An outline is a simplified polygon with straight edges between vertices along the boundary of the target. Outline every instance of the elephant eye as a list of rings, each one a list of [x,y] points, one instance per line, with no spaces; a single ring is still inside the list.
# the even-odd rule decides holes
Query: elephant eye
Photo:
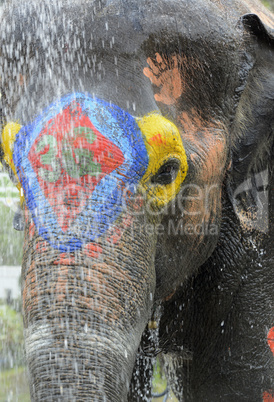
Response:
[[[176,178],[180,167],[180,163],[179,160],[175,159],[170,159],[161,166],[156,174],[151,178],[151,182],[154,184],[158,184],[165,185],[172,183]]]

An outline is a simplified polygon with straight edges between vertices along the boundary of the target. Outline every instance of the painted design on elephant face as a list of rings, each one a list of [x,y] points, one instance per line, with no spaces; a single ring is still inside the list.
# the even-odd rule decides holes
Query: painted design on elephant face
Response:
[[[3,130],[2,135],[2,140],[1,142],[4,153],[4,158],[5,162],[9,165],[15,175],[15,176],[18,181],[16,185],[19,191],[21,206],[23,203],[23,193],[20,182],[18,178],[15,166],[13,160],[13,153],[14,143],[16,139],[16,135],[17,135],[21,128],[21,125],[17,123],[11,122],[6,125]]]
[[[187,173],[188,168],[187,159],[180,134],[176,126],[164,117],[156,113],[152,113],[138,120],[138,124],[145,138],[145,143],[149,157],[149,163],[147,171],[141,181],[141,183],[145,190],[152,205],[159,208],[163,207],[176,196]],[[166,178],[169,181],[165,182]]]
[[[35,121],[21,128],[14,145],[13,159],[21,183],[23,187],[27,205],[39,234],[53,246],[63,252],[69,252],[95,241],[107,231],[109,226],[117,219],[122,210],[122,189],[128,186],[135,186],[143,176],[148,166],[148,157],[142,134],[134,118],[118,107],[84,94],[71,94],[50,105]]]
[[[4,157],[5,162],[10,166],[16,176],[17,176],[16,168],[15,167],[13,161],[13,148],[16,137],[21,128],[21,125],[17,123],[11,122],[4,127],[2,134],[2,140],[1,142],[5,156]]]
[[[29,152],[28,158],[37,177],[40,187],[52,208],[61,229],[65,233],[75,218],[83,209],[88,197],[92,194],[96,186],[101,180],[124,162],[124,158],[120,149],[107,138],[103,136],[93,125],[88,117],[83,112],[80,105],[76,103],[75,106],[71,104],[55,117],[49,121],[34,142]]]
[[[269,331],[267,337],[267,342],[274,357],[274,327],[272,327]],[[268,391],[265,391],[263,394],[263,402],[274,402],[274,391],[272,390]]]
[[[267,338],[268,344],[272,353],[273,353],[273,357],[274,355],[274,327],[272,327],[269,331]]]
[[[147,61],[148,67],[143,68],[143,74],[150,79],[151,83],[155,86],[156,92],[154,96],[156,101],[169,106],[171,105],[175,105],[180,99],[190,89],[189,84],[192,80],[192,76],[195,70],[203,71],[203,67],[198,59],[194,57],[188,57],[182,54],[175,53],[172,55],[167,56],[162,54],[156,53],[153,58],[148,57]]]
[[[263,402],[274,402],[274,393],[264,392],[263,395]]]
[[[175,55],[170,58],[166,58],[162,56],[158,53],[156,53],[156,60],[154,61],[150,58],[146,59],[149,67],[145,67],[143,71],[144,75],[148,77],[155,86],[159,88],[159,93],[154,95],[156,101],[161,102],[167,105],[171,105],[175,103],[177,99],[181,96],[184,91],[184,85],[182,81],[178,61],[178,57],[179,56]]]

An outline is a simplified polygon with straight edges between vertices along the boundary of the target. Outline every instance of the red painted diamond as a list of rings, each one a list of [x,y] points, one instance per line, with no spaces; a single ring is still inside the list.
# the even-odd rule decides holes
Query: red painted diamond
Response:
[[[29,152],[28,158],[34,170],[41,188],[53,210],[60,226],[64,232],[68,229],[76,217],[83,209],[96,186],[104,176],[109,174],[124,162],[124,156],[120,149],[111,141],[100,133],[94,126],[79,104],[75,101],[48,122],[37,137]]]

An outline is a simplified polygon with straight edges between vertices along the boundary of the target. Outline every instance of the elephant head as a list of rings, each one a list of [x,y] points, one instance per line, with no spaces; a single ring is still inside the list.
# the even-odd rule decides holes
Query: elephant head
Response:
[[[139,343],[151,343],[151,337],[144,335],[149,321],[157,321],[160,348],[166,352],[171,382],[175,375],[177,396],[190,400],[217,400],[221,396],[233,397],[249,390],[244,375],[214,387],[224,370],[219,358],[212,380],[207,382],[212,352],[196,357],[203,343],[198,338],[198,320],[208,336],[232,311],[232,302],[216,312],[217,318],[205,323],[197,311],[200,302],[213,313],[219,299],[214,299],[214,289],[222,283],[224,270],[230,295],[244,268],[250,265],[252,244],[265,250],[266,279],[273,285],[273,253],[272,202],[267,197],[267,184],[272,183],[273,131],[273,16],[255,2],[233,1],[228,2],[175,0],[101,1],[32,0],[27,2],[11,1],[2,14],[0,72],[3,134],[1,160],[21,192],[21,207],[14,225],[25,230],[22,291],[27,360],[32,400],[93,400],[104,401],[145,400],[150,391],[142,374],[147,370],[141,363],[145,353]],[[257,345],[267,368],[253,375],[255,399],[271,388],[274,367],[265,335]],[[245,345],[245,336],[233,331],[227,334],[226,351],[237,335]],[[273,312],[267,311],[263,321],[264,328],[274,326]],[[217,336],[211,347],[223,350],[223,343]],[[274,303],[272,293],[264,288],[262,297]],[[246,362],[257,367],[256,358],[248,357]],[[252,297],[255,304],[261,296],[254,290]],[[260,327],[261,314],[258,309],[256,325]],[[232,361],[230,369],[234,374],[237,361]],[[193,369],[189,369],[189,360],[193,361]]]

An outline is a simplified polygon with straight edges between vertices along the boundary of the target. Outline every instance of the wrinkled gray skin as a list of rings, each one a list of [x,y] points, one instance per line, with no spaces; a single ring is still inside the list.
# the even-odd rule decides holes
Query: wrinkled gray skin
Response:
[[[80,400],[106,401],[146,400],[150,394],[151,356],[162,350],[169,382],[180,401],[259,401],[274,388],[274,359],[267,341],[267,334],[274,325],[273,136],[274,57],[273,17],[255,1],[216,1],[160,0],[44,1],[38,0],[8,4],[1,21],[1,83],[3,124],[16,120],[22,125],[31,121],[50,103],[68,93],[87,92],[118,106],[139,118],[154,110],[171,120],[179,129],[187,156],[189,169],[180,191],[165,213],[161,212],[154,219],[147,211],[135,217],[137,229],[126,228],[118,242],[110,245],[104,236],[99,241],[103,251],[99,258],[79,250],[63,256],[40,237],[26,209],[23,273],[23,298],[26,352],[32,401]],[[156,321],[160,307],[159,342],[154,344],[146,327],[149,320]],[[134,205],[119,217],[117,225],[134,215]],[[144,223],[162,225],[161,231],[146,231]],[[171,231],[170,221],[175,229],[191,224],[196,230]],[[168,73],[158,63],[168,60]],[[201,229],[209,226],[215,229],[210,232]]]

